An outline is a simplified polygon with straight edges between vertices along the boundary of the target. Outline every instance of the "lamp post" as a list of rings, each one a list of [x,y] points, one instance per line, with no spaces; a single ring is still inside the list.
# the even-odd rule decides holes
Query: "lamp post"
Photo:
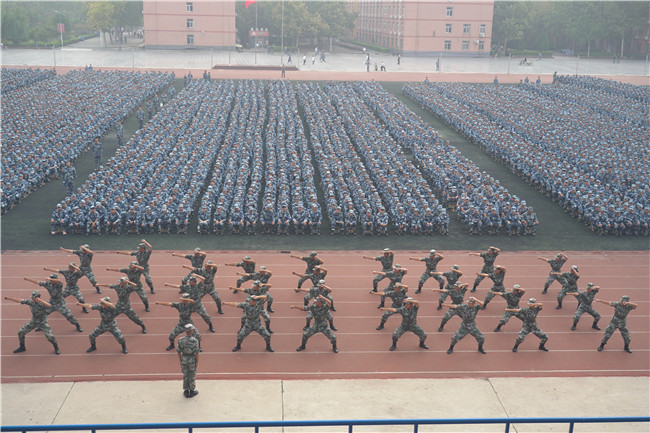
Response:
[[[60,35],[61,43],[61,47],[63,47],[63,32],[62,15],[62,11],[56,11],[54,12],[59,14],[59,28],[58,28]]]

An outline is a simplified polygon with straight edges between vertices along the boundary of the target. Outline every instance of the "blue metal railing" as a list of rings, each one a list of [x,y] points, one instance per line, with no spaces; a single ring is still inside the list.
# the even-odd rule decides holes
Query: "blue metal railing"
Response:
[[[462,425],[485,424],[503,424],[505,428],[505,433],[509,433],[511,424],[568,424],[568,432],[573,433],[574,424],[595,423],[650,423],[650,416],[639,416],[635,417],[571,417],[549,418],[478,418],[456,419],[389,419],[367,420],[326,420],[304,421],[255,421],[233,422],[202,422],[168,423],[116,424],[51,425],[25,426],[2,426],[0,432],[32,432],[55,431],[88,431],[93,432],[109,430],[130,430],[134,431],[145,430],[187,429],[187,433],[193,433],[193,429],[206,428],[251,428],[257,433],[264,427],[306,427],[329,426],[348,426],[348,432],[353,433],[353,426],[406,425],[413,425],[413,432],[418,433],[419,425],[442,425],[455,424]]]

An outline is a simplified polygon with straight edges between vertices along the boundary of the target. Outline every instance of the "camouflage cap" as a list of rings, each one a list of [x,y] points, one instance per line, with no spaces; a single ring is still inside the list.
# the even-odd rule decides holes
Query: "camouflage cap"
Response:
[[[528,301],[529,304],[533,304],[537,302],[535,298],[530,298]]]
[[[434,255],[436,252],[436,250],[435,249],[431,249],[429,253],[430,255]]]
[[[317,252],[316,251],[312,251],[310,254],[311,257],[313,257],[317,255]]]
[[[190,298],[190,294],[188,293],[183,293],[181,296],[181,298],[188,299],[186,298]]]
[[[41,294],[39,290],[34,290],[31,295],[31,297],[41,297]]]
[[[325,280],[322,280],[322,279],[318,281],[319,286],[320,285],[324,285],[325,284]]]
[[[625,295],[623,297],[622,295],[621,301],[629,301],[630,297],[629,299],[629,296]]]
[[[110,302],[110,297],[105,297],[100,300],[107,302]]]
[[[49,278],[52,279],[58,279],[58,274],[54,273],[52,273]]]

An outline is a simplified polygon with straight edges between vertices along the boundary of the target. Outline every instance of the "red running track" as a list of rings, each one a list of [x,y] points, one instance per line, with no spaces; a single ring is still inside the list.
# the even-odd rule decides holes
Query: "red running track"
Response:
[[[290,258],[286,252],[208,251],[208,258],[220,266],[215,283],[223,301],[243,301],[245,294],[234,294],[226,288],[236,281],[235,272],[241,269],[223,266],[247,254],[273,272],[272,353],[264,352],[264,340],[253,332],[244,342],[241,352],[232,353],[240,323],[241,309],[225,306],[225,315],[217,315],[215,305],[208,296],[204,302],[215,324],[217,333],[208,333],[207,326],[197,314],[195,322],[203,336],[199,379],[463,378],[464,377],[650,376],[650,252],[566,252],[570,260],[564,266],[580,265],[579,289],[583,290],[589,281],[601,286],[600,299],[619,300],[624,293],[640,306],[628,315],[632,355],[624,352],[622,339],[617,330],[602,353],[596,351],[614,308],[599,303],[596,308],[604,318],[600,322],[602,332],[591,329],[591,316],[583,316],[576,331],[570,330],[577,303],[572,296],[565,299],[563,310],[555,310],[555,297],[560,287],[556,281],[547,295],[540,295],[550,267],[535,257],[552,257],[556,252],[502,252],[496,263],[507,267],[506,288],[519,284],[527,291],[524,298],[534,297],[545,304],[537,322],[550,337],[547,353],[538,350],[538,340],[531,333],[516,353],[510,352],[522,323],[514,318],[498,333],[492,332],[503,312],[504,301],[496,297],[476,321],[485,336],[486,355],[478,354],[475,340],[469,335],[457,344],[453,354],[446,354],[451,337],[461,323],[456,316],[447,325],[443,333],[436,332],[444,310],[436,311],[438,295],[430,290],[436,283],[430,279],[421,294],[413,295],[424,266],[407,257],[425,255],[425,251],[395,251],[395,261],[410,270],[404,279],[412,295],[421,301],[419,323],[428,334],[429,351],[418,348],[418,338],[408,332],[400,339],[396,352],[390,352],[391,335],[401,318],[393,315],[383,331],[375,331],[381,316],[377,308],[379,298],[368,294],[374,270],[380,270],[379,262],[363,260],[362,255],[378,255],[379,251],[320,251],[329,272],[326,283],[333,288],[339,354],[332,353],[329,341],[319,333],[309,340],[306,351],[298,353],[305,313],[290,309],[290,305],[302,305],[303,295],[293,291],[298,279],[291,272],[304,272],[304,262]],[[181,267],[188,260],[172,257],[170,251],[154,251],[150,263],[157,294],[148,294],[152,308],[147,314],[137,296],[131,296],[135,310],[145,322],[149,334],[140,334],[140,328],[123,315],[117,321],[127,341],[129,355],[121,354],[120,346],[108,332],[97,339],[98,350],[90,355],[84,352],[89,345],[88,335],[99,323],[99,313],[92,311],[88,315],[73,305],[74,298],[67,299],[85,331],[82,334],[56,312],[49,317],[63,354],[57,357],[41,333],[33,332],[26,337],[27,352],[13,354],[18,344],[17,331],[31,317],[28,307],[2,299],[1,383],[53,381],[152,380],[177,379],[180,375],[177,354],[165,351],[169,333],[177,322],[176,310],[153,304],[153,301],[177,301],[177,289],[163,287],[164,282],[178,284],[187,271]],[[64,268],[78,257],[60,251],[6,252],[2,254],[2,296],[27,298],[36,286],[23,280],[24,276],[45,280],[49,273],[42,266]],[[120,275],[106,270],[106,267],[125,267],[130,259],[113,251],[97,251],[92,266],[100,283],[114,283]],[[464,251],[441,252],[445,255],[438,269],[446,271],[455,263],[465,273],[461,281],[472,283],[483,262]],[[79,283],[87,302],[96,303],[100,299],[85,277]],[[483,300],[491,283],[486,278],[474,295]],[[107,288],[102,296],[116,294]]]

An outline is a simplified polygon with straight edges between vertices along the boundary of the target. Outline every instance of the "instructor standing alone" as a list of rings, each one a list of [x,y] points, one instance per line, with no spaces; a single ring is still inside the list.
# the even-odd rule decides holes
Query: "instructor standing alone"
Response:
[[[196,372],[198,365],[200,348],[198,340],[193,336],[194,330],[194,326],[191,324],[186,324],[185,327],[186,335],[182,337],[178,340],[177,349],[183,375],[183,379],[184,397],[189,398],[193,397],[199,393],[195,388],[196,386],[195,382]]]

